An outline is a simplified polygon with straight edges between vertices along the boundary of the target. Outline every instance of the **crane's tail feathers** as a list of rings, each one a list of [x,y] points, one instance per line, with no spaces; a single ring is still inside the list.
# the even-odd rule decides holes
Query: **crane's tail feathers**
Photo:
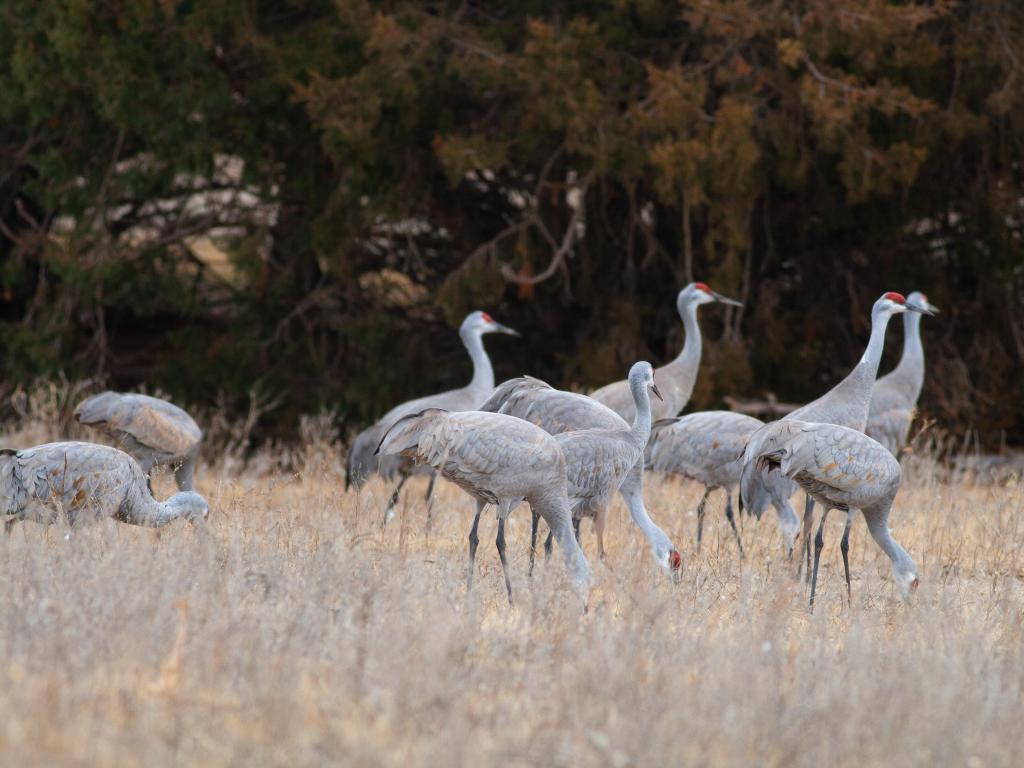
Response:
[[[664,428],[676,423],[680,420],[680,417],[671,417],[655,420],[651,425],[651,429],[652,431]]]
[[[438,416],[448,414],[447,410],[439,408],[428,408],[417,413],[404,416],[391,425],[378,444],[373,455],[406,454],[416,448],[422,429],[427,426]]]
[[[481,411],[498,413],[515,397],[526,391],[541,389],[553,389],[550,385],[543,381],[527,375],[507,380],[499,385],[488,400],[477,409]]]

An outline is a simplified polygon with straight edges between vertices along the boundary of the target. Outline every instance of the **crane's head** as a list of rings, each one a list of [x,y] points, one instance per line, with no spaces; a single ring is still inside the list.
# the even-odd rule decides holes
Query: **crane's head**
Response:
[[[876,301],[873,310],[873,314],[880,313],[888,315],[900,314],[909,311],[930,315],[935,313],[926,305],[921,305],[909,302],[903,295],[897,292],[886,292]]]
[[[673,583],[680,583],[682,575],[682,556],[666,536],[665,539],[654,546],[654,555],[657,562],[662,571],[672,579]]]
[[[923,292],[915,291],[907,296],[906,301],[908,306],[920,307],[924,310],[923,314],[928,314],[933,315],[939,313],[939,309],[928,301],[927,297]]]
[[[472,334],[481,335],[488,333],[501,333],[513,336],[521,335],[516,331],[495,321],[487,312],[478,310],[469,314],[464,320],[460,329],[460,333],[464,334],[468,332]]]
[[[208,504],[204,497],[193,491],[184,491],[173,494],[167,501],[166,505],[178,513],[178,515],[193,523],[204,521],[208,518],[210,512]]]
[[[629,372],[628,378],[630,389],[634,394],[646,389],[652,393],[660,400],[664,400],[655,382],[653,366],[645,361],[641,361],[634,364],[631,368]]]
[[[713,302],[718,302],[734,306],[743,306],[740,302],[724,296],[713,291],[706,283],[697,282],[689,284],[681,290],[677,297],[677,309],[681,315],[689,308]]]
[[[903,564],[893,564],[894,577],[903,600],[909,602],[919,586],[919,580],[915,568],[912,562],[908,566]]]

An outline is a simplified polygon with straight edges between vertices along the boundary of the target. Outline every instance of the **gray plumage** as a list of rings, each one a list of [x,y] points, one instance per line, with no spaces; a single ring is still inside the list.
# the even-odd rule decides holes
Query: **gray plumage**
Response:
[[[578,585],[585,589],[589,583],[589,566],[573,534],[564,455],[555,438],[539,428],[521,419],[501,414],[472,411],[452,413],[437,409],[429,409],[420,413],[403,417],[386,432],[378,449],[380,455],[398,454],[433,468],[464,490],[478,502],[470,539],[470,579],[476,548],[476,528],[482,509],[488,504],[496,504],[498,517],[498,546],[510,601],[511,590],[504,550],[504,523],[511,511],[524,499],[549,524],[564,553],[567,567]]]
[[[88,398],[76,407],[74,416],[80,423],[98,428],[112,438],[119,448],[135,458],[147,476],[154,467],[167,466],[173,469],[178,487],[182,490],[192,490],[195,468],[203,433],[190,415],[179,407],[165,400],[141,394],[128,394],[106,391]]]
[[[570,474],[576,479],[570,482],[578,487],[585,485],[585,467],[605,461],[601,454],[614,444],[619,446],[609,464],[616,467],[610,472],[618,478],[618,485],[634,522],[648,540],[657,563],[667,572],[678,578],[682,559],[669,537],[652,521],[643,504],[642,487],[633,476],[637,461],[627,469],[625,478],[620,477],[621,463],[633,449],[626,449],[618,437],[611,437],[607,447],[600,445],[603,435],[625,435],[632,429],[617,413],[587,396],[555,389],[543,381],[527,376],[503,382],[480,410],[514,416],[534,424],[562,441],[567,433],[594,435],[595,445],[592,454],[582,449],[591,438],[587,437],[560,443],[573,457],[566,456]],[[603,533],[610,496],[616,488],[611,488],[611,494],[599,501],[592,499],[577,509],[577,516],[594,515],[599,551],[603,555]],[[605,491],[611,483],[602,482]]]
[[[741,479],[743,449],[752,434],[765,425],[763,421],[750,416],[730,411],[707,411],[655,422],[645,456],[646,469],[685,477],[704,485],[705,492],[698,506],[698,547],[701,541],[704,510],[708,496],[716,488],[726,492],[726,515],[742,552],[742,547],[732,512],[732,495]],[[751,500],[750,513],[760,517],[769,502],[776,508],[779,527],[787,546],[791,549],[799,532],[800,522],[789,501],[792,491],[792,482],[777,474],[770,474],[759,490],[764,490]]]
[[[148,490],[146,477],[139,463],[125,452],[108,446],[81,442],[56,442],[18,451],[7,449],[0,451],[0,514],[10,516],[6,529],[17,520],[31,520],[48,525],[62,518],[74,525],[108,516],[133,525],[157,527],[180,517],[190,520],[205,519],[210,509],[203,497],[192,491],[178,492],[164,502],[156,501]]]
[[[656,420],[677,415],[683,410],[691,395],[699,368],[702,350],[701,334],[697,319],[697,309],[700,305],[716,301],[735,306],[742,306],[739,302],[725,297],[713,291],[704,283],[691,283],[682,289],[677,296],[676,306],[685,328],[684,348],[677,358],[668,364],[656,369],[654,373],[655,381],[664,398],[662,402],[652,403],[652,419]],[[632,398],[627,381],[623,380],[605,386],[593,392],[590,396],[613,410],[628,422],[632,422],[635,412]]]
[[[428,408],[438,408],[455,412],[475,409],[490,396],[494,389],[494,377],[492,365],[483,345],[482,335],[495,332],[518,336],[518,332],[496,322],[486,312],[474,311],[463,320],[459,333],[473,364],[473,377],[467,386],[401,403],[390,410],[374,424],[357,435],[350,447],[346,469],[346,489],[353,484],[358,490],[372,473],[377,472],[389,480],[399,475],[407,476],[413,465],[402,456],[376,456],[375,451],[387,429],[404,416],[422,411]]]
[[[923,386],[925,367],[924,352],[920,334],[921,313],[910,312],[903,315],[904,343],[900,361],[892,371],[875,381],[865,433],[888,448],[894,455],[899,456],[906,445],[917,402]],[[908,303],[923,306],[935,314],[939,310],[929,303],[926,295],[920,292],[913,292],[907,298]]]
[[[908,311],[930,314],[928,308],[908,303],[901,294],[889,292],[882,295],[873,305],[870,338],[864,354],[858,364],[846,377],[824,395],[787,415],[785,419],[842,426],[862,432],[866,426],[873,388],[884,345],[886,328],[892,315]],[[761,443],[767,426],[753,434],[745,447],[740,488],[744,503],[765,492],[765,474],[755,460],[763,452]],[[804,513],[803,527],[805,555],[810,558],[809,534],[813,512],[813,496],[809,496]]]
[[[872,537],[891,560],[895,579],[905,599],[918,582],[916,566],[905,550],[892,537],[888,527],[888,517],[901,481],[900,464],[884,446],[859,431],[841,426],[787,419],[765,426],[755,462],[768,471],[774,470],[792,479],[824,508],[816,539],[810,601],[813,606],[825,520],[830,509],[840,509],[848,513],[844,542],[848,542],[848,534],[855,510],[862,510]],[[848,555],[848,543],[843,546],[843,557],[848,591],[850,586]]]

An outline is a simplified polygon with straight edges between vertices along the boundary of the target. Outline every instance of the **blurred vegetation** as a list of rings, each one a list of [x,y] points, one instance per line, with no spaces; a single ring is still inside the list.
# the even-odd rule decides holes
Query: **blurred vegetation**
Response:
[[[453,328],[469,308],[484,307],[525,334],[525,340],[489,339],[499,378],[526,372],[587,389],[621,377],[634,358],[665,362],[683,343],[673,294],[692,278],[745,301],[743,312],[712,306],[701,311],[708,342],[694,406],[720,405],[722,395],[773,392],[789,402],[813,398],[844,374],[862,353],[872,301],[884,290],[924,290],[944,314],[924,323],[929,369],[922,409],[951,430],[977,429],[984,444],[1024,440],[1024,256],[1024,9],[1014,2],[767,0],[548,2],[168,1],[47,2],[8,0],[0,7],[0,386],[10,388],[40,376],[100,377],[119,387],[156,386],[191,404],[225,401],[243,414],[254,390],[281,404],[263,420],[272,434],[295,433],[298,414],[335,407],[354,427],[398,400],[463,383],[470,370]],[[899,355],[900,329],[892,329],[886,367]]]

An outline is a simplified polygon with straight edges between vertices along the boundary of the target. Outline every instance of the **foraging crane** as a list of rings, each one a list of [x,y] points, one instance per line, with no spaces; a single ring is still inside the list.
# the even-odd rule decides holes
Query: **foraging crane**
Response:
[[[55,442],[19,451],[0,449],[0,514],[10,516],[4,527],[8,533],[16,521],[30,519],[48,526],[63,517],[72,525],[107,516],[132,525],[158,527],[182,517],[192,522],[207,518],[210,509],[204,498],[194,491],[179,491],[163,502],[156,501],[148,490],[146,477],[139,463],[125,452],[108,446],[82,442]]]
[[[664,398],[661,403],[653,404],[652,416],[655,420],[678,415],[686,405],[692,393],[700,363],[702,348],[701,334],[697,319],[697,310],[700,305],[716,301],[733,306],[743,306],[740,302],[725,297],[713,291],[704,283],[690,283],[679,292],[676,304],[686,332],[683,351],[672,362],[655,370],[655,379]],[[635,411],[631,393],[627,381],[619,381],[607,385],[591,393],[591,397],[612,409],[628,422],[632,422]]]
[[[134,457],[148,478],[153,467],[166,466],[173,468],[177,485],[180,490],[193,490],[193,476],[202,438],[202,431],[187,412],[165,400],[145,395],[106,391],[85,399],[75,409],[74,416],[80,423],[98,428],[114,440],[119,448]]]
[[[618,414],[587,396],[555,389],[546,383],[528,376],[503,382],[479,410],[515,416],[536,425],[561,441],[563,436],[583,429],[583,433],[626,434],[631,428]],[[682,561],[679,553],[670,539],[650,518],[644,506],[642,494],[623,494],[632,519],[648,541],[656,561],[663,570],[679,581]],[[573,519],[577,534],[580,515],[593,516],[599,556],[604,559],[603,535],[612,488],[606,499],[588,504],[586,510],[578,510]],[[585,460],[593,461],[595,454],[587,459],[570,446],[560,442],[566,453],[569,476],[580,476]],[[536,544],[538,516],[534,514],[531,531],[530,565],[532,570]],[[544,548],[550,552],[551,535]]]
[[[892,536],[888,526],[888,518],[901,481],[901,469],[898,461],[884,446],[857,430],[842,426],[785,419],[766,426],[761,433],[754,461],[765,471],[775,470],[794,480],[824,508],[816,536],[810,602],[813,607],[826,518],[832,508],[848,512],[842,550],[848,596],[850,592],[848,552],[848,535],[856,509],[861,510],[872,536],[891,561],[895,580],[904,599],[908,599],[911,590],[918,586],[917,570],[912,558]]]
[[[726,492],[725,514],[735,536],[742,557],[743,548],[733,515],[732,494],[739,484],[742,467],[741,460],[744,446],[754,432],[764,426],[764,422],[751,416],[731,411],[696,412],[682,417],[659,420],[653,424],[645,459],[645,469],[682,476],[702,484],[705,490],[697,508],[697,544],[700,548],[706,502],[711,492],[720,488]],[[766,476],[767,495],[755,502],[756,508],[747,510],[759,517],[770,500],[777,512],[779,528],[790,553],[800,529],[800,521],[790,503],[792,483],[776,473]]]
[[[921,313],[910,312],[903,315],[904,345],[900,361],[894,370],[877,380],[874,385],[865,434],[885,445],[897,458],[904,449],[920,392],[923,386],[925,362],[920,333]],[[908,303],[923,307],[936,314],[939,310],[930,304],[926,295],[920,292],[913,292],[907,298]]]
[[[873,388],[884,345],[886,327],[891,316],[909,311],[926,314],[933,314],[927,307],[910,303],[898,292],[886,292],[875,302],[872,309],[870,338],[865,352],[857,366],[840,382],[824,395],[787,415],[784,419],[841,426],[863,432],[867,422]],[[744,450],[741,492],[745,504],[759,493],[764,493],[764,472],[757,465],[755,460],[760,451],[760,439],[766,433],[767,426],[752,435]],[[808,493],[803,522],[804,551],[809,565],[810,555],[810,529],[813,514],[814,496]],[[844,546],[848,546],[848,529],[844,536]]]
[[[504,526],[509,513],[524,499],[532,510],[546,520],[563,550],[567,567],[578,588],[586,592],[590,578],[589,566],[573,534],[567,485],[565,456],[554,437],[530,423],[512,416],[477,411],[449,412],[436,408],[429,409],[402,417],[385,432],[376,452],[383,456],[397,454],[429,466],[460,487],[476,500],[477,507],[469,539],[470,566],[468,580],[471,586],[478,539],[477,528],[482,510],[488,504],[496,504],[498,525],[496,541],[510,604],[512,595],[505,551]]]
[[[494,389],[494,377],[492,365],[481,340],[484,334],[495,332],[519,337],[518,332],[497,322],[486,312],[475,311],[466,316],[458,331],[473,363],[473,375],[469,384],[465,387],[405,402],[393,408],[373,425],[357,435],[350,447],[346,470],[346,491],[351,484],[359,489],[372,472],[377,472],[390,481],[397,475],[402,475],[390,498],[385,519],[390,517],[401,489],[411,472],[410,462],[397,456],[380,458],[374,453],[389,427],[403,416],[420,412],[428,408],[438,408],[450,411],[463,411],[475,409],[490,396]],[[433,475],[427,492],[428,506],[432,497]]]

